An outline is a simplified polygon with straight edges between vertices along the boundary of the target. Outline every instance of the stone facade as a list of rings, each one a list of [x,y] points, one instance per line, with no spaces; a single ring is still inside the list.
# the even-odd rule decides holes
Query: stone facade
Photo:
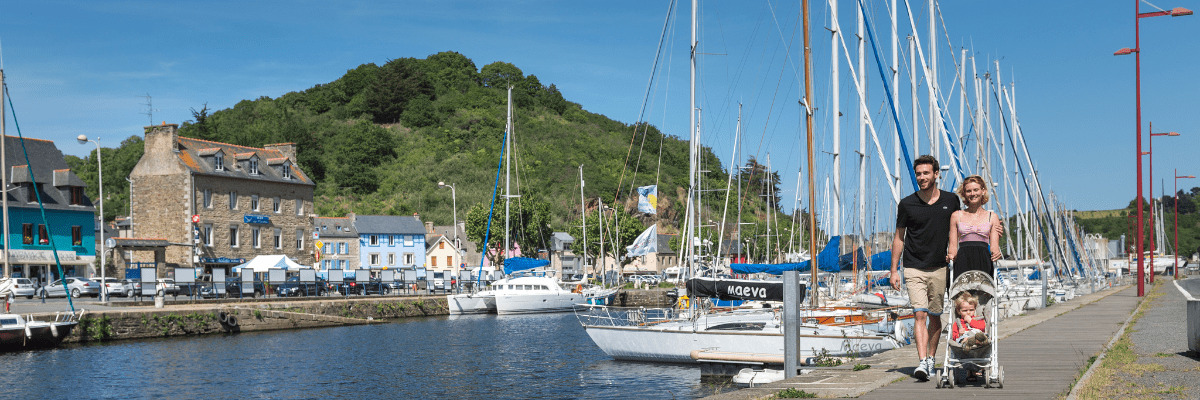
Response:
[[[132,219],[136,222],[136,235],[140,238],[164,239],[172,244],[166,250],[165,265],[159,265],[160,276],[172,267],[203,266],[208,273],[213,268],[227,268],[258,255],[283,254],[302,264],[313,264],[312,238],[313,182],[295,166],[294,145],[286,144],[255,148],[178,137],[176,124],[146,127],[145,152],[130,174]],[[149,262],[151,255],[134,252],[131,262]],[[193,224],[192,215],[199,216],[199,221]]]

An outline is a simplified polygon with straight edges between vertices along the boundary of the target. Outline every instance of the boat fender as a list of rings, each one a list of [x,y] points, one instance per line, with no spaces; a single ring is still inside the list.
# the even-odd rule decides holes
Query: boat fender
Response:
[[[228,323],[229,319],[229,314],[226,312],[222,311],[217,314],[221,323],[226,324]]]
[[[59,333],[57,329],[57,325],[56,324],[52,324],[51,323],[50,328],[52,335],[55,339],[59,337]]]
[[[229,314],[227,320],[227,325],[231,327],[237,327],[238,325],[238,320],[236,315]]]
[[[31,329],[29,328],[28,323],[27,323],[25,327],[25,331],[26,337],[31,339],[32,337]]]

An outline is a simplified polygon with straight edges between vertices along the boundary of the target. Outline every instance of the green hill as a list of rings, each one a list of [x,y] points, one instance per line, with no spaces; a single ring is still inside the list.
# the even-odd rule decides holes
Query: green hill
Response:
[[[579,167],[582,163],[589,205],[599,196],[607,205],[616,200],[627,209],[635,209],[630,187],[654,184],[658,172],[660,233],[667,233],[679,225],[687,180],[687,142],[648,125],[633,126],[590,112],[563,97],[554,84],[545,85],[533,74],[527,75],[513,64],[497,62],[478,68],[471,59],[455,52],[442,52],[423,59],[401,58],[380,65],[362,64],[334,81],[274,98],[245,99],[229,109],[210,111],[205,104],[193,109],[193,120],[182,123],[180,135],[256,147],[279,142],[296,142],[298,163],[316,182],[316,212],[323,216],[339,216],[345,213],[402,215],[421,214],[423,220],[446,226],[452,221],[451,191],[438,188],[439,180],[456,186],[459,220],[466,220],[467,209],[490,202],[506,126],[506,87],[513,87],[515,138],[513,189],[520,192],[522,202],[545,203],[550,230],[569,230],[580,217]],[[104,149],[105,177],[125,177],[141,153],[141,138],[128,138],[119,149]],[[109,198],[106,219],[126,213],[127,186],[120,179],[108,178],[105,189]],[[726,169],[709,148],[703,148],[702,161],[707,186],[724,186]],[[764,220],[768,209],[779,210],[777,197],[769,208],[756,192],[745,195],[745,222]],[[89,185],[89,194],[95,196],[95,164],[90,158],[68,157],[68,161]],[[746,187],[763,188],[763,177],[778,188],[778,174],[757,166],[758,176],[746,178]],[[710,212],[720,209],[724,194],[709,192],[704,208]],[[656,217],[640,216],[644,224]]]
[[[1076,211],[1075,217],[1079,224],[1089,233],[1098,233],[1110,239],[1118,239],[1122,235],[1126,235],[1126,242],[1131,245],[1134,243],[1136,223],[1134,219],[1136,215],[1136,202],[1130,201],[1130,205],[1123,209],[1092,211]],[[1187,191],[1179,191],[1179,224],[1179,247],[1184,250],[1180,254],[1188,256],[1200,250],[1200,214],[1197,207],[1200,196],[1200,187],[1195,187]],[[1175,237],[1175,208],[1174,197],[1165,196],[1160,199],[1165,211],[1162,217],[1168,246],[1173,248]],[[1144,228],[1144,239],[1149,243],[1152,225],[1149,219],[1149,203],[1142,203],[1145,215]]]

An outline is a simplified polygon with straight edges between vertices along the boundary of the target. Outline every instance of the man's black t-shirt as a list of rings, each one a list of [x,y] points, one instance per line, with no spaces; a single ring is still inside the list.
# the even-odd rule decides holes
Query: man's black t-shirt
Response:
[[[898,206],[896,227],[906,229],[906,235],[904,239],[903,266],[907,268],[932,269],[948,265],[945,259],[949,238],[949,227],[951,214],[961,208],[958,199],[954,193],[940,190],[939,199],[933,204],[927,204],[915,193],[902,199]]]

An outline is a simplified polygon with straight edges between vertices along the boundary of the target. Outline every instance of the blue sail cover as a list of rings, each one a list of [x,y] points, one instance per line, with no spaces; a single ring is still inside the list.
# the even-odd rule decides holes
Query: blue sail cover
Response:
[[[523,257],[512,257],[504,260],[504,272],[506,275],[517,271],[521,271],[546,266],[550,264],[550,261]]]
[[[850,270],[856,267],[852,264],[857,264],[857,268],[865,269],[867,266],[867,262],[862,247],[858,247],[856,250],[850,253],[839,256],[839,268],[842,270]]]
[[[892,254],[890,250],[886,251],[875,254],[870,257],[870,268],[874,271],[890,270]]]
[[[768,264],[731,264],[730,266],[733,273],[743,274],[764,273],[775,275],[781,275],[785,271],[793,271],[805,272],[809,271],[811,260],[798,263]],[[840,236],[833,236],[826,246],[818,255],[819,264],[818,269],[828,272],[839,272],[838,260],[838,256],[840,244]]]

